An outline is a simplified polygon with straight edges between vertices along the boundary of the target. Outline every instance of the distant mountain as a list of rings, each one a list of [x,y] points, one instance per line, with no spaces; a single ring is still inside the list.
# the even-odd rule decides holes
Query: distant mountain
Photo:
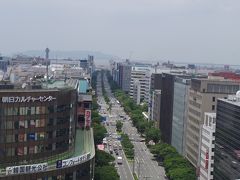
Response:
[[[88,57],[88,55],[93,55],[94,57],[94,59],[101,61],[109,61],[111,59],[117,57],[109,54],[106,54],[101,52],[93,51],[80,51],[82,50],[76,51],[63,51],[57,50],[55,51],[50,49],[49,57],[53,59],[58,58],[65,58],[80,59],[84,59]],[[31,51],[27,51],[19,53],[20,54],[22,54],[30,56],[38,56],[45,57],[45,53],[44,50],[40,51],[41,50],[29,50]]]

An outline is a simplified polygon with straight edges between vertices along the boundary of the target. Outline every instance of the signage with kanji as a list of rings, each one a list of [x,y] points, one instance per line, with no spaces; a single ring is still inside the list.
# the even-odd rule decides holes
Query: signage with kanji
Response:
[[[69,167],[75,165],[80,164],[84,162],[85,162],[90,159],[90,153],[89,153],[79,156],[63,160],[60,160],[56,161],[56,168],[62,168]]]
[[[44,171],[46,171],[48,167],[48,164],[46,163],[42,163],[40,164],[25,165],[17,166],[6,167],[6,175],[20,174],[25,173],[34,173]]]
[[[55,98],[57,97],[49,96],[40,96],[36,97],[28,96],[19,96],[13,97],[15,96],[11,96],[9,97],[2,97],[2,101],[0,102],[5,103],[17,103],[32,102],[37,102],[35,101],[44,102],[49,102],[57,99]]]

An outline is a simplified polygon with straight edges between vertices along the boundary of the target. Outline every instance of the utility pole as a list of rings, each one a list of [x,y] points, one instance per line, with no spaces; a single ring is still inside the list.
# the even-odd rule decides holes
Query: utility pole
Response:
[[[138,179],[140,179],[140,161],[138,161]]]
[[[135,156],[133,159],[133,171],[132,169],[134,175],[135,169]]]

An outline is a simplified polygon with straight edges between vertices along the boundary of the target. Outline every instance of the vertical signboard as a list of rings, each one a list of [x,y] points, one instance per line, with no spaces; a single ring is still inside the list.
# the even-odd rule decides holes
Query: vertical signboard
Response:
[[[91,125],[91,110],[85,110],[85,127],[90,127]]]
[[[205,159],[205,169],[208,170],[209,158],[209,153],[207,149]]]

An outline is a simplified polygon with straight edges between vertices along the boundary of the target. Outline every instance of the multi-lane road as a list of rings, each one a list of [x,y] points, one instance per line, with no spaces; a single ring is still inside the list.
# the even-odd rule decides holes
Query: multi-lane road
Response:
[[[107,117],[107,121],[110,122],[116,123],[116,120],[121,120],[123,123],[123,127],[122,129],[124,133],[128,134],[129,138],[131,139],[134,146],[135,156],[133,161],[128,162],[123,152],[120,152],[123,157],[123,165],[117,165],[119,175],[121,179],[125,180],[129,180],[133,179],[133,171],[137,175],[139,180],[145,179],[152,180],[164,180],[166,179],[164,167],[158,165],[157,161],[155,161],[153,156],[146,147],[145,142],[141,142],[142,138],[135,127],[133,127],[130,118],[124,111],[124,110],[113,95],[110,88],[109,84],[105,75],[104,76],[104,86],[106,93],[110,100],[111,106],[110,110],[100,91],[100,93],[102,98],[103,106],[101,107],[105,107],[106,111],[105,113]],[[116,131],[116,126],[106,126],[108,132],[115,133]],[[100,76],[99,79],[100,81]]]
[[[109,107],[106,103],[102,94],[102,90],[100,74],[99,75],[97,79],[97,88],[98,104],[100,105],[101,109],[100,108],[100,113],[102,116],[106,116],[108,117],[107,120],[109,125],[106,125],[106,122],[105,125],[105,126],[109,135],[110,136],[106,137],[107,141],[108,141],[107,145],[105,149],[106,151],[110,152],[110,149],[114,150],[113,149],[113,145],[117,143],[121,143],[116,139],[111,136],[116,133],[116,125],[115,127],[116,122],[116,118],[118,114],[117,115],[115,110],[114,112],[114,108],[110,111]],[[121,180],[134,180],[134,178],[133,176],[130,168],[131,168],[123,151],[124,150],[122,150],[118,148],[117,152],[114,152],[113,150],[113,155],[115,158],[115,167],[116,167],[119,174]],[[117,157],[123,157],[122,164],[118,164],[117,161]],[[111,101],[112,104],[113,102],[113,98],[112,94],[109,94],[109,98]],[[104,88],[107,90],[105,91],[109,91],[109,89],[108,88]],[[103,86],[106,87],[105,85]]]

